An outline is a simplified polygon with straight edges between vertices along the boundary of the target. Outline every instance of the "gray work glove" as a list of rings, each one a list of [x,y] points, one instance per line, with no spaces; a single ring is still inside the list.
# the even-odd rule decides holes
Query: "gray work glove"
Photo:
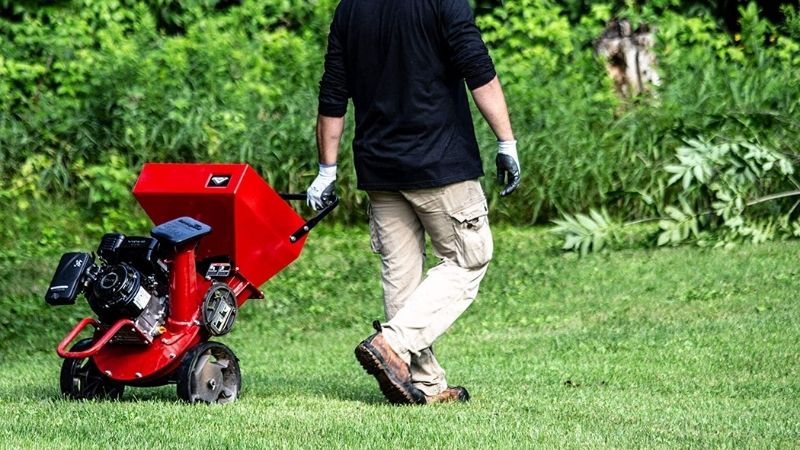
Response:
[[[512,193],[519,186],[520,180],[520,166],[516,146],[517,140],[511,141],[498,141],[498,152],[496,157],[497,175],[498,184],[505,186],[500,193],[501,196],[506,196]]]
[[[335,199],[336,183],[336,174],[337,168],[336,164],[330,165],[319,164],[319,173],[307,190],[307,204],[315,210],[319,210],[330,204]]]

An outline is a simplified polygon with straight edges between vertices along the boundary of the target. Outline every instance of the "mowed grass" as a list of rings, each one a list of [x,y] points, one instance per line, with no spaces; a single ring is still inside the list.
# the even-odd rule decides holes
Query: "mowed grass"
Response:
[[[476,302],[435,347],[451,383],[467,386],[472,394],[471,403],[399,408],[385,403],[374,380],[363,372],[353,356],[353,347],[371,332],[370,321],[381,316],[379,261],[370,251],[365,229],[323,227],[310,237],[302,258],[263,287],[268,300],[247,302],[232,333],[220,339],[239,354],[243,373],[243,396],[234,404],[223,406],[189,405],[178,402],[173,386],[145,389],[129,388],[120,402],[80,402],[61,400],[58,389],[59,359],[52,349],[73,323],[76,307],[25,314],[31,331],[10,336],[0,346],[0,447],[227,448],[780,448],[800,447],[800,327],[798,242],[744,245],[728,250],[675,249],[627,250],[580,259],[556,251],[557,242],[543,230],[495,228],[495,258]],[[46,254],[30,258],[34,283],[20,271],[3,286],[13,299],[0,298],[0,302],[38,302],[58,256]]]

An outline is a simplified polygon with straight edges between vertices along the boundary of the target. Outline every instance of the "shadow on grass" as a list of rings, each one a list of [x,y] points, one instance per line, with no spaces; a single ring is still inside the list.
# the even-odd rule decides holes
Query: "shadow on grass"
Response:
[[[386,402],[372,378],[366,375],[358,379],[347,379],[337,373],[333,373],[329,376],[323,376],[316,374],[289,376],[277,376],[264,373],[250,375],[243,382],[243,393],[248,397],[254,396],[267,398],[271,397],[286,398],[304,397],[325,398],[332,398],[344,401],[354,401],[369,404],[382,404]]]
[[[241,397],[244,401],[253,400],[283,400],[297,398],[337,399],[343,401],[360,402],[372,405],[385,404],[386,402],[375,383],[366,375],[361,380],[340,380],[335,373],[328,378],[319,375],[297,376],[278,376],[265,373],[257,373],[243,376]],[[35,383],[16,385],[13,390],[0,390],[0,402],[35,401],[56,401],[64,398],[59,391],[57,379],[53,379],[51,386]],[[174,383],[155,387],[139,387],[127,386],[119,402],[157,402],[174,403],[179,401]],[[97,400],[101,402],[110,402],[114,400]]]

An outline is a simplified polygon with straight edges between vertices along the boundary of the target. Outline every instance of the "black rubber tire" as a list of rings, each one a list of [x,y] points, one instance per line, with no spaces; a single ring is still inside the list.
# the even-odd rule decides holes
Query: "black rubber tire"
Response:
[[[238,358],[228,347],[221,343],[210,341],[198,344],[185,354],[177,371],[177,393],[179,398],[190,403],[216,403],[223,404],[232,402],[236,400],[241,390],[241,376]]]
[[[99,371],[91,358],[65,358],[62,364],[60,375],[60,388],[63,395],[68,398],[76,400],[113,399],[121,398],[125,385],[110,379]],[[71,347],[70,351],[80,351],[88,349],[92,344],[92,339],[88,338],[79,341]]]

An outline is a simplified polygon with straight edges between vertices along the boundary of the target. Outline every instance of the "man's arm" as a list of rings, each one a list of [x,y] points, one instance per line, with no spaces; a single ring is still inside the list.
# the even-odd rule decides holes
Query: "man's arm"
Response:
[[[516,147],[504,95],[495,71],[493,63],[483,42],[479,30],[475,24],[471,8],[466,0],[443,0],[443,10],[442,17],[446,40],[449,48],[450,60],[456,70],[465,80],[468,87],[471,91],[476,104],[498,138],[498,153],[496,158],[498,183],[505,185],[500,196],[508,195],[518,187],[520,180],[520,170]]]
[[[318,111],[320,115],[332,118],[345,116],[349,95],[347,87],[347,72],[345,58],[345,48],[343,42],[342,31],[339,25],[339,16],[342,3],[337,6],[329,31],[327,49],[324,60],[324,72],[320,81],[320,87],[318,99]]]
[[[337,162],[338,151],[344,127],[344,117],[329,117],[320,114],[317,119],[316,134],[319,162],[322,166],[334,166]]]
[[[497,75],[493,79],[484,85],[472,90],[472,95],[476,105],[485,119],[492,129],[499,141],[513,141],[514,137],[503,91]]]
[[[344,126],[344,117],[331,117],[318,114],[316,132],[319,163],[319,173],[307,190],[307,204],[317,211],[332,202],[335,197],[337,163],[338,150]]]
[[[318,115],[316,129],[316,133],[319,164],[319,173],[307,190],[307,204],[316,210],[323,208],[335,199],[337,162],[338,150],[344,126],[344,116],[346,112],[349,95],[347,88],[347,75],[343,48],[338,21],[340,4],[334,15],[328,38],[328,46],[325,58],[325,69],[320,84]]]
[[[472,95],[476,105],[498,139],[498,153],[496,157],[497,175],[498,183],[505,186],[500,195],[505,196],[516,190],[520,182],[520,166],[514,137],[503,90],[496,75],[492,80],[485,84],[472,90]]]

